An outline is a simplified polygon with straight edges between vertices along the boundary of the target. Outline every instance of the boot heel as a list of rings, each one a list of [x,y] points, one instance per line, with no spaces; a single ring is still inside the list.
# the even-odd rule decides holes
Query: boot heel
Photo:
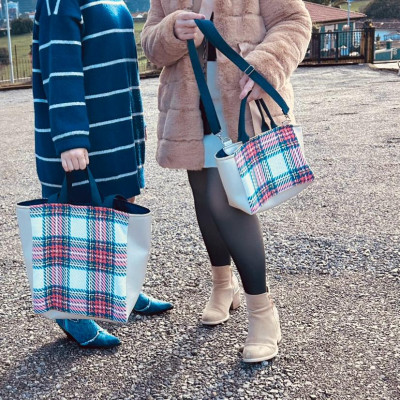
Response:
[[[240,307],[240,291],[238,290],[234,293],[233,298],[233,300],[231,305],[231,309],[234,310]]]

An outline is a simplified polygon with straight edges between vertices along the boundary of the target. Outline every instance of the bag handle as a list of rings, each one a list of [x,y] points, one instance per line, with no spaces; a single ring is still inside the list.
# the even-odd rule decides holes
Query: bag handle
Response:
[[[60,192],[54,194],[48,198],[48,203],[59,203],[66,204],[71,203],[71,191],[73,182],[72,173],[66,173]],[[88,166],[85,170],[89,184],[91,205],[99,207],[104,206],[103,201],[94,178]]]
[[[262,109],[264,110],[267,115],[267,116],[270,121],[271,125],[271,130],[279,126],[275,123],[275,122],[265,102],[263,98],[256,100],[256,103],[260,113],[262,115],[263,121],[264,119]]]
[[[239,122],[238,131],[238,140],[245,143],[249,140],[249,136],[246,131],[245,126],[245,118],[247,99],[248,94],[245,99],[242,100],[240,108]],[[268,108],[263,99],[260,99],[255,101],[262,118],[261,128],[262,132],[270,131],[270,128],[266,122],[264,117],[263,110],[264,110],[268,117],[270,121],[271,125],[271,129],[277,128],[277,125],[274,120]]]
[[[264,115],[262,111],[262,106],[260,104],[259,100],[256,100],[255,102],[262,119],[261,126],[262,133],[263,132],[270,130],[270,127],[266,121]]]

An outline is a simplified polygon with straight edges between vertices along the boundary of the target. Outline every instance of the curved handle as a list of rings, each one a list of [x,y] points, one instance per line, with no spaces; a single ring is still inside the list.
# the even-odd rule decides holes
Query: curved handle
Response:
[[[270,121],[271,125],[271,129],[273,129],[277,127],[278,126],[275,122],[264,100],[262,98],[258,100],[256,100],[257,107],[259,108],[260,113],[262,116],[264,118],[262,110],[263,109],[267,115],[267,116]],[[268,124],[266,130],[269,130]],[[263,132],[265,131],[264,129]]]
[[[258,99],[260,100],[256,100],[257,107],[261,115],[262,120],[261,125],[261,131],[264,132],[268,131],[268,130],[276,128],[277,126],[270,112],[263,99]],[[250,93],[241,101],[240,109],[238,131],[238,140],[245,143],[249,140],[249,136],[246,131],[245,122],[245,115],[246,111],[247,99]],[[271,129],[265,120],[264,115],[262,109],[266,112],[271,124]]]
[[[267,122],[266,121],[262,110],[262,106],[260,104],[259,100],[256,100],[255,102],[262,119],[261,126],[261,131],[264,132],[270,130],[270,128]]]
[[[54,203],[71,204],[71,191],[73,183],[72,173],[66,173],[60,192],[53,195],[48,198],[48,203]],[[103,206],[103,201],[94,178],[88,166],[85,170],[89,184],[91,204],[92,205],[100,207]]]

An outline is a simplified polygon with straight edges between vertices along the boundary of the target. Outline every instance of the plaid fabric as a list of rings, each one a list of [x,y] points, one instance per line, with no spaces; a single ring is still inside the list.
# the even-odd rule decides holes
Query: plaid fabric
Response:
[[[53,310],[122,322],[126,322],[126,276],[127,254],[127,236],[129,215],[112,209],[86,206],[75,206],[64,204],[47,204],[30,207],[33,242],[32,254],[33,260],[33,305],[35,313],[42,313]]]
[[[252,138],[239,149],[235,155],[235,161],[247,195],[251,211],[256,212],[273,196],[296,185],[303,184],[314,180],[313,174],[305,160],[298,141],[291,125],[279,127]]]

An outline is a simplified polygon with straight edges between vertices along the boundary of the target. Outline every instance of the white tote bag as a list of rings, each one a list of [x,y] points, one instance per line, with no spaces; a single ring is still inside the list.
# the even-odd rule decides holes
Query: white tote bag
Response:
[[[216,154],[216,164],[230,205],[251,215],[257,213],[262,212],[277,206],[295,196],[311,184],[314,180],[314,176],[306,161],[298,138],[302,136],[302,128],[298,125],[290,125],[276,126],[271,116],[274,128],[269,129],[262,114],[262,126],[267,126],[261,134],[249,139],[244,127],[246,122],[244,116],[246,104],[246,98],[242,101],[239,122],[239,136],[240,142],[235,143],[229,142],[224,144],[224,148]],[[260,104],[268,111],[265,104],[261,99]]]
[[[151,214],[148,209],[128,202],[120,197],[108,197],[103,201],[98,192],[94,179],[88,170],[93,205],[76,205],[68,204],[68,183],[64,182],[62,192],[50,199],[44,199],[22,202],[17,205],[17,215],[27,274],[31,289],[34,312],[51,319],[88,319],[105,320],[113,322],[127,322],[143,285],[150,248],[151,234]]]

